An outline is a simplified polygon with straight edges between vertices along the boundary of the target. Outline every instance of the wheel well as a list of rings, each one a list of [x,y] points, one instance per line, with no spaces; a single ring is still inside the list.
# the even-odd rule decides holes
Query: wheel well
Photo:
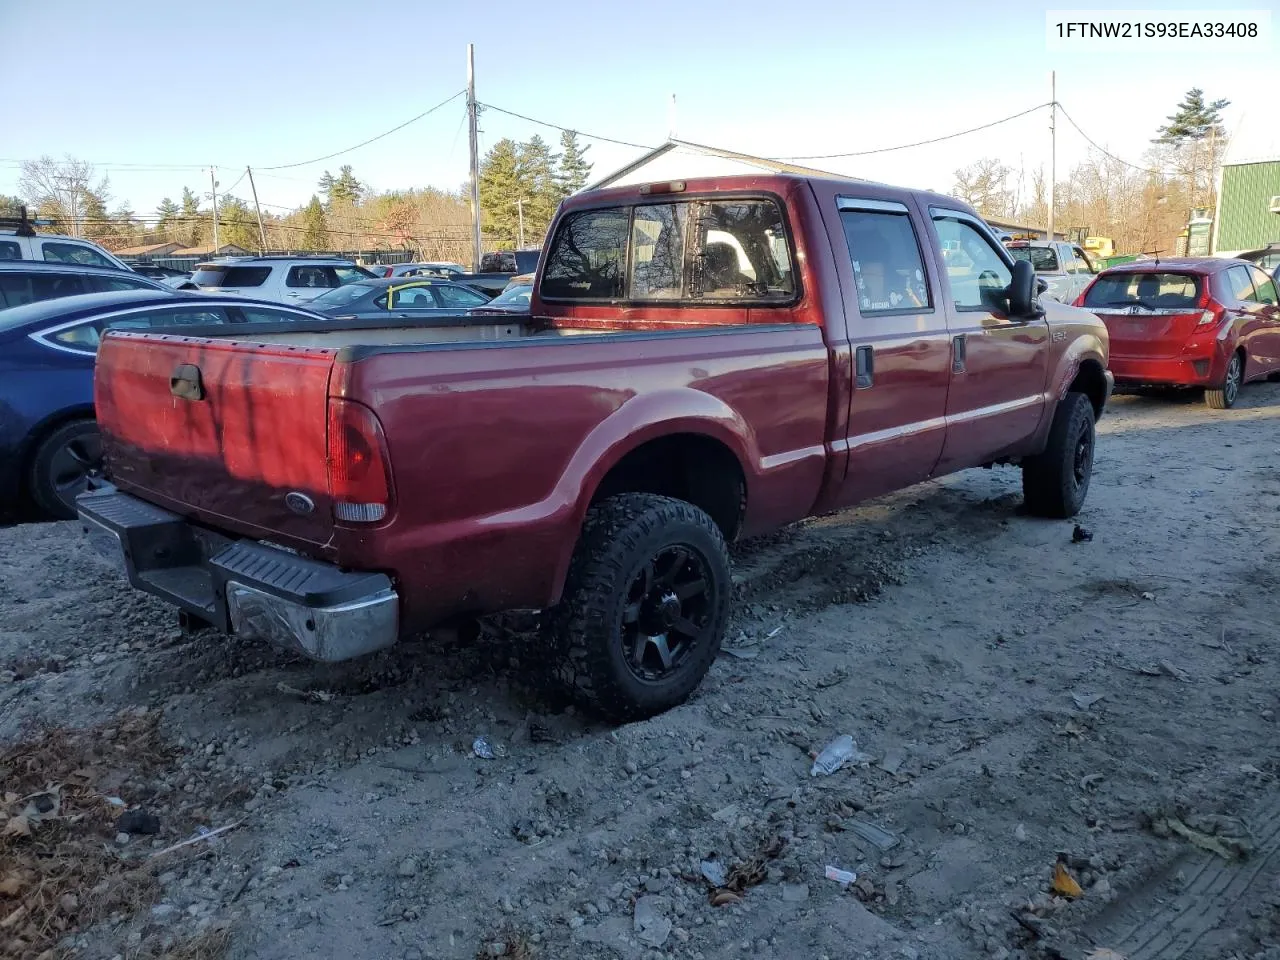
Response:
[[[27,484],[33,457],[47,438],[56,430],[69,423],[81,420],[96,421],[94,410],[91,406],[60,411],[43,422],[29,433],[19,455],[22,474],[21,482],[24,490]]]
[[[1095,419],[1101,417],[1106,401],[1106,378],[1101,364],[1094,360],[1086,360],[1081,365],[1075,377],[1069,387],[1067,392],[1079,392],[1085,394],[1090,401],[1095,413]]]
[[[592,504],[622,493],[648,493],[668,496],[688,502],[707,513],[731,543],[739,531],[745,507],[746,493],[743,471],[735,454],[720,441],[699,434],[677,434],[649,441],[626,454],[604,477],[592,498]]]

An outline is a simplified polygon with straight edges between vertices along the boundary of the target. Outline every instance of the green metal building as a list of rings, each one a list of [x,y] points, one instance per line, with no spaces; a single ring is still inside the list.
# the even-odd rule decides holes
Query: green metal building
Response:
[[[1272,242],[1280,242],[1280,128],[1273,117],[1256,115],[1243,118],[1228,146],[1218,183],[1218,207],[1214,222],[1212,248],[1215,256],[1230,256],[1261,248]]]

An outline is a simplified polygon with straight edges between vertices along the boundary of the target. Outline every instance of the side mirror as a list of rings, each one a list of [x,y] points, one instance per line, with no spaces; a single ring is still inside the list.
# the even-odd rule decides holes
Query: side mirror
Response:
[[[1012,277],[1008,290],[1009,310],[1011,317],[1027,317],[1036,315],[1036,276],[1031,262],[1027,260],[1016,260],[1013,266]]]
[[[1049,286],[1048,281],[1042,277],[1036,277],[1036,294],[1039,295],[1047,291]]]

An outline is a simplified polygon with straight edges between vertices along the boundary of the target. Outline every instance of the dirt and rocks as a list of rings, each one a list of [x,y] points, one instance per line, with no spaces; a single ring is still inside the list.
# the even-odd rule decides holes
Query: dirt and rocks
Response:
[[[692,702],[650,721],[611,729],[578,714],[531,684],[538,646],[514,629],[437,637],[358,662],[322,667],[216,634],[182,635],[171,609],[123,586],[69,524],[26,524],[0,530],[0,753],[71,727],[104,746],[78,775],[82,797],[96,777],[135,819],[78,821],[87,842],[150,878],[129,908],[65,919],[62,945],[78,958],[173,956],[405,958],[809,958],[1280,957],[1280,882],[1271,855],[1280,844],[1280,761],[1275,746],[1280,566],[1280,385],[1250,386],[1235,411],[1211,412],[1196,399],[1117,398],[1102,424],[1093,490],[1078,521],[1046,522],[1021,515],[1018,472],[1002,468],[947,478],[735,548],[738,602],[726,649]],[[23,926],[1,881],[38,832],[1,847],[0,940],[13,945]],[[128,716],[156,718],[166,760],[113,745]],[[812,754],[843,733],[865,754],[830,776],[811,776]],[[1074,884],[1050,891],[1057,863]],[[828,878],[828,866],[857,875],[850,884]],[[482,735],[494,758],[475,756]]]

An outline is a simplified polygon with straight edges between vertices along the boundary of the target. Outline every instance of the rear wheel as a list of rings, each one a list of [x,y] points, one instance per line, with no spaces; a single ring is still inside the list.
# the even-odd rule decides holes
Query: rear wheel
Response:
[[[697,687],[718,652],[726,626],[732,586],[727,547],[718,527],[705,512],[683,501],[649,494],[626,494],[607,499],[590,510],[569,571],[562,602],[550,615],[547,627],[557,675],[585,707],[614,721],[628,721],[656,715],[685,701]]]
[[[89,418],[72,421],[59,426],[38,445],[32,460],[29,478],[29,487],[32,498],[40,509],[56,519],[73,519],[76,515],[75,498],[86,489],[90,475],[100,470],[102,463],[102,444],[97,423]]]
[[[1243,382],[1244,366],[1244,354],[1240,351],[1236,351],[1231,357],[1222,383],[1219,387],[1206,389],[1205,394],[1205,402],[1211,409],[1229,409],[1233,407],[1237,399]]]
[[[1053,518],[1068,518],[1078,513],[1085,500],[1090,482],[1094,457],[1095,431],[1094,410],[1087,396],[1074,392],[1069,394],[1057,405],[1046,448],[1041,454],[1025,459],[1022,464],[1024,497],[1027,509],[1035,515]]]

